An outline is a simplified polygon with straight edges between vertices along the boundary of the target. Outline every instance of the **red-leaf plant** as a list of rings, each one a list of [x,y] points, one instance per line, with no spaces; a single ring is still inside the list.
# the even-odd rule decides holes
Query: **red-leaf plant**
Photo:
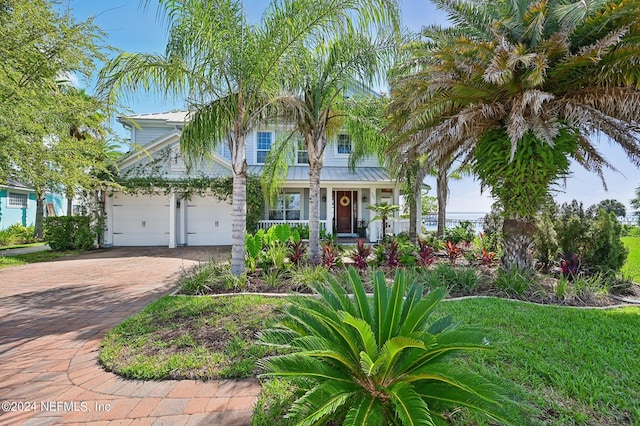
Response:
[[[447,241],[446,244],[447,255],[452,265],[455,265],[456,260],[461,256],[462,252],[462,250],[453,243],[451,241]]]
[[[328,269],[333,270],[337,266],[339,259],[339,249],[331,242],[330,242],[323,246],[322,259],[322,265]]]
[[[489,266],[493,264],[494,258],[496,254],[495,252],[491,252],[487,250],[487,249],[483,247],[480,255],[478,256],[482,262],[483,265],[485,265]]]
[[[352,260],[354,260],[356,268],[360,270],[365,270],[368,266],[367,260],[371,252],[371,247],[364,244],[364,240],[360,239],[356,242],[356,251],[351,255]]]
[[[429,246],[426,241],[418,240],[419,249],[418,256],[418,264],[421,266],[428,266],[432,264],[435,260],[435,253],[433,247]]]
[[[293,241],[289,243],[290,254],[289,258],[292,263],[297,267],[303,259],[306,254],[306,245],[299,241]]]

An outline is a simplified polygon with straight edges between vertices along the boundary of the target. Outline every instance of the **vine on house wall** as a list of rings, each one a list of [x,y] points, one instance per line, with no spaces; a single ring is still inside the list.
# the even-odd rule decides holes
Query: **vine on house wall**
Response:
[[[177,193],[184,199],[191,199],[194,195],[201,196],[214,196],[217,200],[232,203],[232,186],[233,180],[232,176],[219,177],[199,176],[188,176],[191,170],[187,169],[185,178],[171,179],[165,176],[166,169],[176,158],[176,154],[171,152],[171,148],[166,148],[156,153],[149,163],[138,165],[128,170],[118,178],[117,182],[125,192],[132,194],[155,194],[162,192],[167,195],[173,193]],[[264,210],[264,199],[260,183],[259,177],[255,175],[247,175],[247,208],[246,227],[248,232],[256,232]]]

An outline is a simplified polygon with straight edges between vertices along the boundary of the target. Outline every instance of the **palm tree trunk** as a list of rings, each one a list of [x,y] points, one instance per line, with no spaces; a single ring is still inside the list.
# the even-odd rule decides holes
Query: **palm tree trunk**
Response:
[[[73,212],[72,210],[73,202],[73,194],[68,193],[67,195],[66,193],[67,205],[67,209],[66,215],[68,216],[72,216]]]
[[[446,212],[446,208],[448,188],[448,180],[447,176],[448,168],[443,167],[439,167],[437,173],[437,194],[438,208],[437,231],[437,236],[444,239],[445,232]]]
[[[309,174],[310,180],[309,220],[309,255],[311,264],[315,265],[320,263],[320,245],[319,241],[320,215],[320,175],[322,167],[322,162],[313,160],[310,157],[310,170]]]
[[[422,187],[424,178],[426,175],[426,168],[422,167],[421,168],[418,162],[417,167],[415,181],[412,189],[413,193],[409,212],[410,216],[409,235],[410,240],[415,244],[417,244],[417,240],[421,233],[422,221],[422,214],[421,210],[422,204]]]
[[[516,268],[526,271],[533,269],[533,255],[532,250],[536,228],[535,224],[530,220],[518,218],[505,218],[503,225],[503,232],[502,255],[501,262],[504,269],[508,271]]]
[[[36,239],[43,239],[44,237],[43,229],[44,211],[44,202],[45,200],[44,193],[40,191],[36,191],[36,212],[34,228],[34,235]]]
[[[245,271],[245,250],[246,228],[246,216],[247,212],[246,203],[246,184],[247,180],[246,151],[246,136],[242,134],[236,134],[235,146],[231,146],[233,175],[232,192],[232,242],[231,273],[236,276],[242,275]]]

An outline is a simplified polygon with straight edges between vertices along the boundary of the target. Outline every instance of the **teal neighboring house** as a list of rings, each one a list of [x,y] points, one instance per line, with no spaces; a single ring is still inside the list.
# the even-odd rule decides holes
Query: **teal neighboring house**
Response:
[[[4,185],[0,185],[0,229],[5,229],[12,225],[17,224],[28,226],[34,225],[36,213],[36,199],[34,190],[25,185],[20,182],[10,180]],[[45,198],[44,213],[45,217],[50,216],[58,216],[66,214],[66,198],[58,194],[46,193]]]

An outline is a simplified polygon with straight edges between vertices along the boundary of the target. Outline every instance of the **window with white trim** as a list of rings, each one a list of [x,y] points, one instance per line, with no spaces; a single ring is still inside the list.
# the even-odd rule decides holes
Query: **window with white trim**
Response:
[[[271,148],[272,144],[272,132],[257,132],[257,139],[256,162],[259,164],[265,164],[267,156]]]
[[[297,156],[297,164],[308,164],[309,162],[309,157],[307,148],[304,140],[299,140],[298,142],[297,153],[296,158]]]
[[[352,149],[352,144],[350,136],[346,134],[339,134],[337,137],[337,154],[342,154],[347,155],[351,153]]]
[[[284,194],[280,194],[274,207],[269,210],[269,220],[300,220],[301,216],[301,193],[286,193]]]
[[[8,201],[7,206],[13,208],[27,208],[28,204],[28,194],[23,193],[8,192]]]

